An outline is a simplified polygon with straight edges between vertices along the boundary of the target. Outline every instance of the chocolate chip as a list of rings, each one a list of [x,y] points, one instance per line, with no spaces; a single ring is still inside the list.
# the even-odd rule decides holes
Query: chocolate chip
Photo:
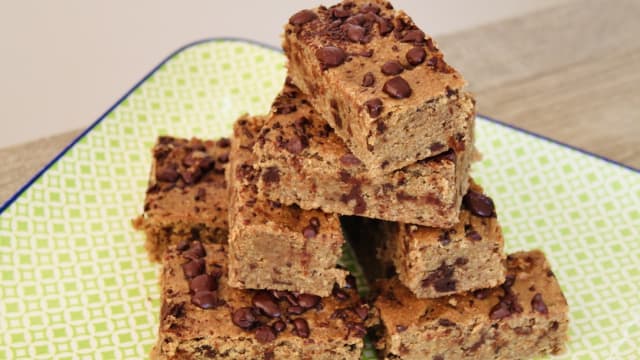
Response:
[[[306,309],[309,309],[314,307],[320,302],[321,298],[318,296],[310,294],[300,294],[297,299],[300,306]]]
[[[307,23],[316,19],[317,15],[313,11],[306,9],[300,11],[296,13],[292,16],[290,17],[289,22],[291,25],[298,26],[303,25]]]
[[[366,13],[370,12],[375,14],[379,14],[380,12],[380,8],[377,6],[373,4],[367,4],[363,6],[362,6],[360,10],[361,13]]]
[[[422,280],[422,287],[427,287],[432,286],[438,292],[448,292],[455,291],[457,282],[453,277],[454,273],[454,267],[442,262],[439,268],[434,271],[430,274],[426,278]]]
[[[358,322],[355,322],[351,321],[347,323],[347,327],[349,331],[349,334],[354,334],[352,335],[361,338],[365,336],[366,334],[366,329],[364,325]]]
[[[276,334],[274,330],[270,327],[266,325],[263,325],[256,328],[255,332],[255,336],[259,343],[267,343],[271,342],[276,339]]]
[[[205,291],[211,291],[216,290],[217,286],[217,282],[215,278],[207,274],[201,274],[192,279],[189,283],[190,288],[194,293]]]
[[[205,263],[204,259],[199,258],[201,259],[195,259],[188,262],[182,265],[182,268],[184,273],[187,278],[193,278],[203,273],[205,269]]]
[[[197,292],[192,296],[191,301],[193,304],[203,309],[212,309],[218,307],[220,304],[216,291],[201,291]]]
[[[442,318],[438,320],[438,324],[441,326],[446,327],[451,327],[456,326],[456,323],[450,320],[445,318]]]
[[[333,46],[326,46],[321,48],[316,51],[316,57],[320,62],[323,66],[323,69],[334,67],[341,65],[346,59],[346,55],[344,51],[340,48]]]
[[[406,80],[399,76],[397,76],[386,81],[383,87],[383,91],[393,98],[400,99],[409,97],[412,93],[411,87],[409,85]]]
[[[190,241],[186,240],[183,240],[177,245],[176,249],[179,251],[184,251],[188,249],[190,245]]]
[[[414,30],[410,30],[406,32],[404,36],[400,39],[401,42],[420,43],[424,43],[425,41],[425,33],[420,30],[416,29]]]
[[[275,331],[279,333],[285,330],[286,329],[286,325],[284,321],[278,320],[272,326]]]
[[[364,321],[365,320],[366,320],[369,314],[369,310],[367,306],[366,305],[362,305],[357,307],[356,308],[355,306],[354,311],[359,318]]]
[[[411,49],[406,53],[406,58],[409,64],[416,66],[422,63],[423,63],[426,58],[426,54],[425,50],[421,47],[415,47]]]
[[[273,290],[271,293],[273,297],[277,300],[286,300],[290,305],[297,306],[298,304],[297,298],[290,292],[289,291]]]
[[[336,286],[335,286],[331,294],[339,300],[343,301],[349,299],[349,295],[343,290]]]
[[[542,296],[540,293],[536,293],[532,299],[531,302],[532,309],[540,313],[545,315],[548,314],[548,309],[545,303],[542,298]]]
[[[156,180],[160,181],[169,182],[174,182],[178,180],[179,176],[175,166],[167,165],[157,170],[156,175]]]
[[[439,242],[444,246],[448,245],[451,241],[450,235],[449,231],[445,231],[441,233],[438,239]]]
[[[438,354],[439,355],[434,355],[432,358],[432,360],[444,360],[444,357],[443,356]]]
[[[300,306],[289,306],[287,309],[287,313],[291,315],[299,315],[305,312],[305,309]]]
[[[365,104],[367,111],[372,118],[378,117],[381,113],[382,111],[383,105],[382,101],[378,98],[372,98],[374,99],[366,100]]]
[[[350,153],[349,153],[340,157],[340,162],[344,165],[348,166],[355,165],[360,165],[361,161],[354,155]]]
[[[458,257],[457,259],[456,257],[455,264],[457,266],[462,266],[466,265],[469,261],[468,258],[464,257]]]
[[[490,290],[488,289],[481,289],[473,291],[473,296],[477,299],[481,300],[486,298],[489,296],[490,292]]]
[[[500,297],[499,302],[491,308],[489,316],[493,320],[497,320],[505,318],[509,316],[514,313],[519,313],[523,311],[523,310],[519,303],[516,295],[514,294],[507,288],[504,295]],[[502,288],[505,288],[504,284]]]
[[[189,259],[193,260],[205,257],[206,255],[205,249],[200,241],[192,241],[188,250],[184,251],[182,254],[183,257]]]
[[[267,183],[274,183],[279,182],[280,179],[279,174],[279,169],[276,167],[271,166],[273,167],[270,167],[266,168],[262,174],[262,180]]]
[[[225,137],[221,138],[217,141],[216,145],[221,148],[226,148],[230,146],[231,142],[232,141],[228,138],[223,138]]]
[[[269,292],[261,290],[254,295],[252,299],[252,304],[257,308],[263,313],[268,316],[275,318],[280,317],[281,313],[279,306]]]
[[[353,42],[363,42],[365,38],[366,31],[364,27],[358,25],[352,24],[345,24],[344,27],[345,32],[348,39]]]
[[[362,82],[362,86],[366,87],[370,87],[374,85],[375,81],[375,78],[372,72],[367,72],[364,76]]]
[[[396,325],[396,329],[399,333],[403,332],[407,330],[407,326],[403,325]]]
[[[229,161],[229,153],[226,153],[219,155],[217,159],[217,162],[224,164],[228,163]]]
[[[195,168],[191,169],[188,169],[179,171],[180,176],[187,185],[191,185],[199,181],[202,176],[202,170],[199,168]]]
[[[351,12],[347,10],[338,8],[333,8],[335,9],[332,9],[331,15],[336,18],[345,18],[350,16],[351,14]]]
[[[482,193],[471,190],[469,190],[463,199],[463,203],[466,208],[473,214],[480,217],[493,217],[495,209],[492,199]]]
[[[316,229],[312,226],[308,225],[310,226],[306,226],[303,230],[303,234],[306,239],[316,238],[317,233]]]
[[[320,222],[318,218],[316,217],[311,217],[309,220],[309,224],[314,227],[314,228],[319,229],[320,225]]]
[[[445,73],[449,73],[453,71],[452,70],[444,61],[441,56],[435,56],[430,58],[427,62],[427,64],[435,70],[439,72]]]
[[[471,230],[466,232],[465,235],[467,238],[473,241],[478,241],[482,240],[482,236],[475,230],[471,229]]]
[[[237,326],[243,329],[249,329],[254,325],[257,320],[256,316],[254,315],[251,307],[244,307],[236,310],[232,313],[232,322]]]
[[[554,331],[557,331],[559,327],[559,323],[557,321],[553,321],[551,324],[550,329]]]
[[[199,188],[196,193],[195,198],[194,196],[195,201],[202,201],[206,200],[206,189],[204,188]]]
[[[394,28],[394,26],[390,20],[385,18],[381,17],[377,19],[377,22],[379,27],[379,31],[381,36],[385,36],[389,34]]]
[[[381,72],[386,75],[397,75],[403,72],[404,70],[403,66],[399,63],[396,61],[389,61],[384,64],[383,64],[381,68]]]
[[[387,129],[387,127],[383,120],[379,119],[377,120],[376,121],[376,127],[377,133],[378,135],[382,135]],[[385,168],[386,166],[384,165],[381,167]]]
[[[350,274],[345,277],[346,284],[344,288],[357,290],[357,282],[355,276],[353,276],[354,275]]]
[[[306,320],[302,318],[297,318],[293,320],[293,324],[295,329],[295,334],[300,337],[303,338],[308,338],[310,334],[310,332],[308,324]]]

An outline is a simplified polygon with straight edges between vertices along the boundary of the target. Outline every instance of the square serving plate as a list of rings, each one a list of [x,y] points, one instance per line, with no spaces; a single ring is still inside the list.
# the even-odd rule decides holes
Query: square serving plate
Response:
[[[159,299],[157,284],[158,266],[147,262],[142,234],[134,232],[129,221],[141,212],[151,158],[150,149],[158,135],[211,138],[230,134],[232,121],[242,113],[264,114],[284,81],[286,60],[279,50],[244,40],[212,39],[185,46],[160,64],[0,209],[0,359],[100,358],[105,359],[147,358],[156,336]],[[637,171],[480,116],[477,123],[477,145],[485,158],[473,167],[474,176],[495,200],[504,231],[507,251],[538,248],[546,252],[571,306],[570,342],[567,353],[557,359],[638,359],[640,355],[640,175]],[[370,347],[363,358],[375,358]]]

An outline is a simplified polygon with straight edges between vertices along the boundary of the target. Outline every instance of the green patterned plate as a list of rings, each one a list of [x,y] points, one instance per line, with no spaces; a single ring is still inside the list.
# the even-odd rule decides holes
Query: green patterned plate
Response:
[[[241,113],[265,113],[285,78],[284,57],[279,51],[244,41],[220,39],[196,43],[179,50],[153,71],[40,174],[0,210],[0,358],[48,359],[53,358],[146,358],[156,335],[158,307],[157,266],[149,263],[144,252],[142,235],[131,230],[130,219],[140,213],[151,159],[149,150],[158,134],[185,136],[214,137],[229,134],[232,121]],[[473,168],[475,176],[496,201],[505,234],[507,251],[541,247],[548,255],[571,306],[571,340],[568,353],[561,359],[637,359],[640,353],[640,175],[632,170],[480,117],[477,127],[478,146],[485,158]]]

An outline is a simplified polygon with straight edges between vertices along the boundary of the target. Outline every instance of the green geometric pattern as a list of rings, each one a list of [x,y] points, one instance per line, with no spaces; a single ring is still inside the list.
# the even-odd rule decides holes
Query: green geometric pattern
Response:
[[[136,89],[98,125],[0,215],[0,359],[63,359],[78,358],[121,359],[146,358],[156,336],[158,311],[157,266],[148,262],[142,244],[142,235],[133,231],[129,221],[141,211],[150,162],[150,148],[159,133],[181,136],[216,137],[229,134],[232,121],[242,113],[264,113],[285,79],[284,57],[277,51],[238,41],[218,40],[194,45],[176,54]],[[571,340],[568,353],[558,359],[636,359],[640,351],[640,177],[632,171],[479,118],[477,126],[477,144],[485,159],[474,166],[474,176],[494,198],[505,233],[507,251],[540,247],[546,252],[571,306]],[[364,358],[373,358],[370,350]]]

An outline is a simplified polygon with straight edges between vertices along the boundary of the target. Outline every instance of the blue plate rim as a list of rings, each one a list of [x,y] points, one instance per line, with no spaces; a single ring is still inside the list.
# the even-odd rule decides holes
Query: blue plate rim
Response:
[[[281,53],[283,52],[281,48],[257,41],[239,37],[214,37],[197,40],[182,46],[172,52],[160,62],[140,80],[136,83],[96,120],[72,141],[16,192],[0,206],[0,216],[47,171],[84,137],[88,134],[99,124],[116,108],[147,80],[159,70],[164,65],[180,53],[190,48],[204,43],[213,42],[223,42],[223,41],[244,43],[258,46]],[[482,114],[478,114],[481,118],[498,125],[512,129],[551,143],[579,152],[583,154],[620,167],[628,170],[636,174],[640,174],[640,170],[633,167],[594,153],[589,151],[531,131]]]

